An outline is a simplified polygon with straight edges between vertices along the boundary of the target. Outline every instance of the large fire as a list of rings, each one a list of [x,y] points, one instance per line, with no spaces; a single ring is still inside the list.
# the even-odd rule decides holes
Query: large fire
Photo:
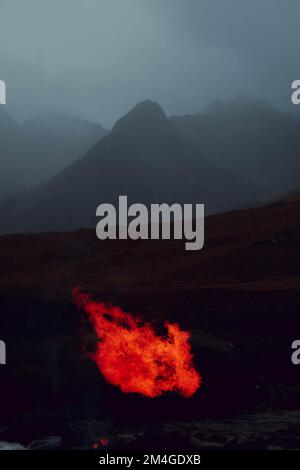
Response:
[[[185,397],[191,397],[199,388],[201,384],[201,375],[193,368],[191,349],[189,342],[189,333],[181,330],[178,325],[165,322],[166,333],[165,337],[157,335],[151,324],[142,322],[131,314],[126,313],[116,306],[111,306],[93,301],[89,296],[74,289],[73,296],[75,303],[87,313],[94,327],[99,340],[96,352],[92,356],[102,374],[109,383],[117,386],[125,393],[134,392],[153,398],[161,395],[166,392],[176,391]]]

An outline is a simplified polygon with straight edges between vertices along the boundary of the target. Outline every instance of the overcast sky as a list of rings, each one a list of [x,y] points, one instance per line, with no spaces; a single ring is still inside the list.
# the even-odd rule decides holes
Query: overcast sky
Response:
[[[276,107],[289,108],[291,81],[300,79],[299,58],[300,47],[299,34],[300,0],[25,0],[0,0],[0,79],[6,80],[8,108],[15,117],[23,119],[45,109],[59,111],[96,121],[108,127],[138,102],[145,99],[158,100],[168,115],[200,112],[218,98],[226,100],[238,95],[243,94],[272,102]]]

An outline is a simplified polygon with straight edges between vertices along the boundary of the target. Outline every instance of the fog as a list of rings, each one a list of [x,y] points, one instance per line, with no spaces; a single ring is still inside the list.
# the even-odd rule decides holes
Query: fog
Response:
[[[169,115],[200,112],[217,99],[227,100],[241,94],[271,102],[275,107],[290,108],[291,82],[299,78],[297,33],[300,14],[300,2],[296,0],[250,0],[123,0],[0,0],[0,79],[7,82],[7,110],[16,118],[21,121],[43,110],[55,110],[98,122],[107,127],[139,101],[149,99],[159,102]]]

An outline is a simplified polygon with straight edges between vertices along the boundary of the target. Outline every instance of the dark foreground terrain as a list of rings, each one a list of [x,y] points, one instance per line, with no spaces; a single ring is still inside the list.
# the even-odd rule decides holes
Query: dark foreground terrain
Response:
[[[61,448],[88,448],[105,445],[124,448],[221,447],[243,448],[298,447],[300,402],[300,369],[291,362],[291,342],[300,337],[300,197],[294,196],[274,204],[256,209],[234,212],[207,218],[205,248],[198,252],[186,252],[182,241],[99,241],[93,231],[4,236],[0,238],[0,337],[7,343],[7,365],[1,366],[0,447]],[[191,340],[195,364],[203,378],[203,385],[193,397],[188,399],[172,394],[152,399],[132,394],[123,394],[118,388],[108,385],[86,352],[95,348],[95,335],[83,312],[72,303],[72,290],[76,286],[96,299],[112,302],[154,324],[160,330],[165,319],[175,322],[192,333]]]

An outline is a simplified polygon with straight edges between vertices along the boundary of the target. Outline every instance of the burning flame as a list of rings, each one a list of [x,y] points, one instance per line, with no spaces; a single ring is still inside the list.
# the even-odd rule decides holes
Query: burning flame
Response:
[[[94,327],[99,340],[96,352],[92,356],[100,371],[108,382],[119,387],[125,393],[137,393],[153,398],[161,395],[166,392],[176,391],[185,397],[191,397],[199,388],[201,384],[201,375],[193,368],[191,350],[189,342],[190,333],[180,330],[179,324],[164,323],[167,333],[165,337],[158,336],[150,323],[143,324],[139,318],[135,318],[132,314],[123,312],[121,308],[116,306],[112,307],[105,304],[93,301],[89,296],[74,289],[73,296],[75,303],[87,313]]]
[[[99,438],[99,439],[98,443],[94,443],[92,446],[92,449],[100,449],[98,448],[102,446],[105,447],[109,445],[109,440],[106,438]]]

